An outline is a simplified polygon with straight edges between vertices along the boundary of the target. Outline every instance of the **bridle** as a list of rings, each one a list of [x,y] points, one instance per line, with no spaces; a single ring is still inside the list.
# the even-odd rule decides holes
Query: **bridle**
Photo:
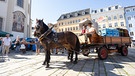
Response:
[[[51,33],[54,26],[53,24],[52,27],[47,30],[47,31],[40,35],[42,36],[39,37],[39,41],[40,41],[44,38],[48,39],[47,36]]]

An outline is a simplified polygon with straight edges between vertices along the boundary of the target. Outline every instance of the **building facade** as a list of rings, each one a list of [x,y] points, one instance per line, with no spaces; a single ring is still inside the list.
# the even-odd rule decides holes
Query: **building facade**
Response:
[[[126,28],[126,24],[124,16],[124,8],[118,5],[114,6],[111,6],[106,8],[102,8],[97,10],[91,10],[91,14],[90,12],[92,20],[96,21],[97,22],[99,27],[99,31],[100,31],[104,28]]]
[[[0,14],[0,30],[8,32],[12,34],[13,34],[12,40],[13,39],[15,39],[18,35],[23,38],[28,37],[30,36],[31,22],[31,0],[0,0],[0,11],[1,9]]]
[[[125,16],[127,28],[129,30],[129,34],[133,41],[134,39],[135,41],[135,6],[129,6],[124,8],[125,12]]]
[[[70,31],[74,32],[77,36],[78,35],[82,32],[81,31],[79,28],[79,22],[85,19],[91,19],[90,14],[90,9],[83,9],[85,10],[81,10],[77,11],[64,14],[61,15],[57,21],[57,27],[55,27],[55,29],[57,32]]]

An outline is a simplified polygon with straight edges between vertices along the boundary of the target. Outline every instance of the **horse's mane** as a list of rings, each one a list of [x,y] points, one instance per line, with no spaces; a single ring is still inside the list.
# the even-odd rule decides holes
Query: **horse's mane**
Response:
[[[48,25],[47,25],[42,21],[44,20],[40,20],[37,22],[42,23],[43,27],[41,31],[42,34],[48,30],[49,29]],[[54,31],[51,31],[51,33],[54,33]]]

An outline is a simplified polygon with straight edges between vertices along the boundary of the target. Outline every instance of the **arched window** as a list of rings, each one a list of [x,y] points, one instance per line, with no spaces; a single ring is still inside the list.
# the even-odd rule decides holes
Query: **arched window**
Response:
[[[116,15],[115,17],[114,15],[114,19],[117,19]]]
[[[123,15],[120,15],[120,18],[123,18]]]
[[[24,32],[25,20],[25,16],[22,12],[18,11],[15,11],[13,14],[13,20],[12,31],[20,32]]]
[[[111,17],[108,17],[108,20],[111,20]]]

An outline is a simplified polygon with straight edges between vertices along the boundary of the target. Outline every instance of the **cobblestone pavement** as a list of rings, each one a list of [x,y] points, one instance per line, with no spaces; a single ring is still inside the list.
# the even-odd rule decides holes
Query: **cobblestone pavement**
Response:
[[[7,58],[5,62],[1,61],[0,62],[0,76],[135,76],[135,49],[131,49],[130,47],[129,54],[129,55],[125,57],[126,56],[122,56],[119,54],[109,55],[107,59],[105,60],[99,60],[97,56],[97,54],[90,54],[89,57],[86,57],[80,54],[79,56],[79,60],[77,64],[70,63],[68,59],[67,61],[67,55],[65,54],[60,54],[56,55],[52,54],[51,57],[51,59],[50,68],[45,68],[42,64],[44,60],[44,54],[42,53],[39,55],[35,55],[35,53],[31,52],[26,52],[28,53],[24,55],[18,54],[10,53],[9,57],[9,61]]]

